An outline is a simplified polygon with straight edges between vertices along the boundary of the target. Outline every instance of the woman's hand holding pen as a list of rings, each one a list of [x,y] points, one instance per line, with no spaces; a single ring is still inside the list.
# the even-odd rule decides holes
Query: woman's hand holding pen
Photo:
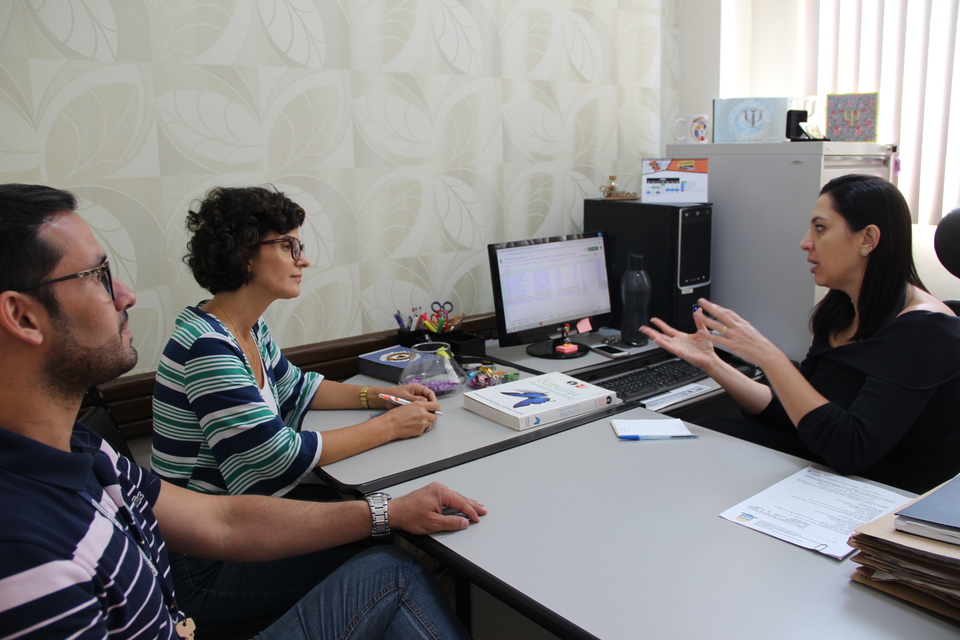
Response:
[[[424,400],[418,401],[412,401],[406,404],[397,405],[389,403],[392,408],[374,419],[381,421],[387,426],[393,439],[402,439],[420,436],[433,425],[437,418],[436,412],[440,409],[439,403]]]
[[[390,409],[397,405],[387,400],[382,398],[381,395],[395,396],[411,402],[417,402],[428,401],[433,403],[437,403],[437,398],[434,392],[429,388],[420,384],[397,385],[399,386],[380,387],[372,388],[368,393],[368,399],[371,407],[382,409]]]
[[[367,394],[369,406],[374,409],[387,410],[373,419],[379,422],[390,433],[390,439],[402,439],[421,436],[437,419],[436,413],[440,410],[435,393],[426,386],[419,384],[409,384],[385,387],[371,387]],[[400,404],[390,401],[385,397],[395,397],[409,404]]]

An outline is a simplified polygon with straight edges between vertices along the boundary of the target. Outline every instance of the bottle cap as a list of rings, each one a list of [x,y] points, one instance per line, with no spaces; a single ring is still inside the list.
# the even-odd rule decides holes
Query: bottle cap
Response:
[[[644,255],[633,253],[628,254],[627,263],[628,265],[627,270],[632,271],[644,270]]]

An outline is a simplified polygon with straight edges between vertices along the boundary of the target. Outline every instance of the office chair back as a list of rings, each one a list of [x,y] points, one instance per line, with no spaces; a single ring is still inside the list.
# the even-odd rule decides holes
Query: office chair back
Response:
[[[940,220],[937,226],[934,238],[934,247],[938,258],[942,265],[953,275],[960,278],[960,207],[956,207]],[[960,317],[960,300],[944,300],[943,302],[956,314]]]
[[[80,417],[79,421],[87,426],[110,444],[122,455],[135,462],[135,459],[128,445],[123,438],[116,422],[103,395],[97,387],[92,387],[87,392],[93,402],[92,407]]]

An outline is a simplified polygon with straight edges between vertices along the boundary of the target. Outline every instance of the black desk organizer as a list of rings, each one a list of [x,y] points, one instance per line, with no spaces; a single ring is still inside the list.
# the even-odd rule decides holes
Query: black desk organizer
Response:
[[[485,340],[480,336],[459,330],[437,333],[433,333],[425,330],[417,331],[406,331],[398,330],[398,344],[407,347],[426,342],[442,342],[450,344],[452,352],[456,355],[485,356]]]

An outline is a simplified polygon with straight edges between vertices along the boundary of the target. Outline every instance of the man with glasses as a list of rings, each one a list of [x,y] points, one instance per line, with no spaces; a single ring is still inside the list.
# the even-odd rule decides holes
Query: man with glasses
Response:
[[[366,502],[311,503],[256,496],[209,496],[170,485],[124,458],[75,419],[85,390],[130,370],[138,359],[127,324],[127,310],[135,304],[135,295],[124,283],[112,280],[105,252],[75,210],[77,201],[67,192],[35,185],[0,185],[0,510],[0,629],[5,637],[176,638],[190,635],[191,623],[178,608],[169,575],[168,549],[227,560],[258,561],[277,559],[363,539],[375,529],[394,528],[420,533],[467,528],[468,519],[440,514],[446,505],[459,510],[475,523],[485,511],[480,504],[436,483],[393,501],[375,521]],[[341,637],[351,627],[359,637],[466,637],[429,574],[396,547],[377,547],[342,566],[258,637],[268,639]]]

